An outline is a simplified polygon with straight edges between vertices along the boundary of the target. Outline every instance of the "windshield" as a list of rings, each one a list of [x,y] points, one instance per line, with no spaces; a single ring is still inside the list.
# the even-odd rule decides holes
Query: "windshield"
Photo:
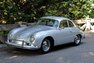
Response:
[[[58,21],[57,20],[49,19],[47,19],[43,18],[39,20],[37,24],[40,25],[44,25],[54,27],[58,27]]]

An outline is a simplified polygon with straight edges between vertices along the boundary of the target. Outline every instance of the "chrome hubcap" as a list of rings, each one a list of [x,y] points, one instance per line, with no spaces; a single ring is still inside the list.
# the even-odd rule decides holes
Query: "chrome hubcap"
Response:
[[[50,47],[50,41],[49,40],[45,40],[43,43],[42,47],[45,52],[48,51],[49,51]]]

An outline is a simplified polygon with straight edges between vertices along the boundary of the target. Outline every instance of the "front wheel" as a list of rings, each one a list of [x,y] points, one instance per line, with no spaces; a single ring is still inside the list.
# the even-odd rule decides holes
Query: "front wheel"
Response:
[[[42,53],[46,53],[50,51],[51,47],[51,43],[49,39],[44,39],[41,45],[41,51]]]
[[[74,39],[74,44],[77,45],[81,44],[81,36],[77,35]]]
[[[46,53],[50,51],[51,47],[51,43],[49,39],[44,39],[41,45],[41,51],[42,53]]]

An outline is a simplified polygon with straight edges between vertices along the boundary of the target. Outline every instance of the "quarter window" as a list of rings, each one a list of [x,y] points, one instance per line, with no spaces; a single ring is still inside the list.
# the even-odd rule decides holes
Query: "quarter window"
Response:
[[[69,25],[69,27],[74,27],[74,24],[70,21],[68,21]]]
[[[62,22],[61,20],[60,27],[61,28],[69,27],[68,26],[67,20],[63,20]]]

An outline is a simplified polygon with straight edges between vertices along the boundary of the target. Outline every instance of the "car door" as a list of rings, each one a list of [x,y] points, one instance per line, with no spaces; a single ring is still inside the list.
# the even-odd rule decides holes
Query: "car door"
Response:
[[[77,31],[76,32],[76,28],[73,22],[69,20],[68,19],[68,24],[70,32],[71,32],[70,41],[74,41],[74,39],[76,35]]]
[[[57,36],[58,36],[58,40],[59,38],[58,44],[61,44],[70,42],[70,37],[71,33],[69,29],[68,22],[68,20],[62,20],[60,23]]]

